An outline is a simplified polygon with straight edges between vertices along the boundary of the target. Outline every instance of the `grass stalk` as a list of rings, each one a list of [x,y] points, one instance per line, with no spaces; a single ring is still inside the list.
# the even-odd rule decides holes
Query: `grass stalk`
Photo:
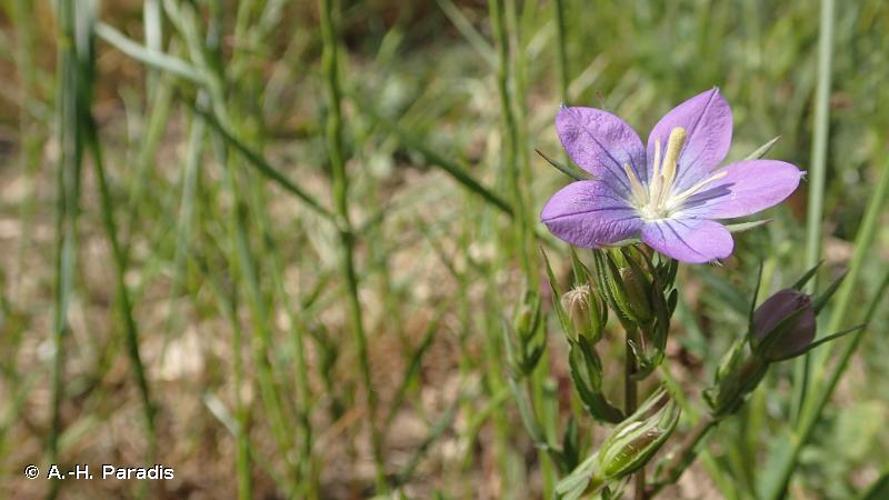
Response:
[[[230,244],[228,257],[240,281],[246,288],[253,329],[252,347],[261,397],[279,453],[284,457],[289,457],[292,449],[292,433],[289,425],[290,419],[285,413],[273,362],[268,358],[273,342],[268,303],[259,280],[260,270],[254,255],[249,234],[248,207],[241,190],[240,172],[228,152],[229,145],[236,149],[226,134],[216,133],[214,143],[217,156],[222,167],[222,180],[224,188],[230,193],[235,211],[228,225]],[[226,130],[232,129],[232,120],[225,97],[225,78],[222,65],[210,61],[221,61],[220,35],[222,8],[220,2],[211,2],[210,7],[210,24],[205,42],[198,27],[198,15],[193,5],[165,0],[164,5],[171,21],[186,41],[192,61],[206,78],[206,97],[211,104],[214,115],[207,123],[217,122]],[[288,486],[289,492],[295,491],[298,471],[290,459],[285,459],[290,482]]]
[[[812,378],[811,397],[801,413],[798,424],[787,448],[773,459],[778,463],[766,469],[774,472],[766,475],[762,486],[763,498],[776,499],[782,495],[789,482],[797,463],[801,449],[808,441],[814,428],[842,375],[848,366],[849,361],[866,329],[851,334],[851,339],[846,340],[832,371],[827,372],[826,365],[830,350],[824,349],[815,352],[816,368]],[[876,235],[880,216],[889,194],[889,163],[882,167],[877,185],[870,199],[855,240],[855,249],[848,274],[834,300],[828,331],[832,333],[845,323],[854,292],[858,289],[858,281]],[[886,286],[885,279],[874,298],[865,322],[869,321],[881,299]]]
[[[503,159],[502,166],[515,210],[514,222],[516,231],[516,241],[522,266],[530,285],[534,289],[536,273],[532,266],[531,253],[529,249],[529,228],[525,198],[522,187],[522,167],[520,163],[520,126],[517,120],[510,88],[510,42],[507,24],[507,10],[505,0],[489,0],[489,7],[493,33],[497,44],[498,62],[496,78],[501,110],[502,124],[504,131]]]
[[[320,0],[320,18],[323,46],[322,62],[328,106],[327,113],[326,136],[328,157],[331,171],[332,189],[341,248],[341,267],[347,290],[348,315],[357,351],[360,373],[366,400],[366,409],[374,460],[377,492],[384,493],[388,490],[385,474],[385,466],[382,451],[382,435],[377,425],[377,395],[371,379],[370,363],[362,309],[358,293],[358,278],[355,265],[354,246],[355,242],[349,212],[348,179],[346,175],[343,141],[343,126],[341,110],[342,96],[338,56],[338,37],[335,25],[336,11],[335,0]]]
[[[105,170],[97,133],[97,127],[90,114],[85,113],[83,117],[86,122],[84,127],[98,182],[103,224],[111,247],[115,273],[116,299],[124,325],[124,330],[127,352],[142,404],[146,428],[146,435],[148,446],[147,463],[154,463],[157,446],[156,438],[155,407],[151,398],[147,375],[141,358],[138,327],[134,317],[132,300],[125,279],[127,270],[126,257],[119,240],[113,212],[113,203]]]
[[[559,95],[562,103],[567,105],[569,98],[568,90],[570,84],[567,53],[567,38],[565,20],[565,0],[553,0],[552,5],[556,28],[556,66],[558,77]]]
[[[78,29],[74,43],[77,72],[71,85],[76,93],[76,105],[69,125],[75,125],[80,161],[86,148],[90,151],[98,183],[102,222],[111,248],[115,277],[116,301],[123,324],[128,356],[143,409],[147,446],[147,463],[154,463],[156,447],[155,409],[151,399],[148,380],[140,352],[138,328],[133,313],[132,299],[126,283],[127,260],[119,239],[113,211],[114,207],[104,165],[98,134],[98,126],[93,118],[91,110],[95,69],[92,32],[95,13],[91,5],[74,12]]]
[[[809,174],[809,192],[807,212],[805,268],[810,269],[820,261],[828,144],[831,81],[834,22],[834,0],[821,0],[818,51],[817,82],[815,96],[815,112],[813,128],[812,162]],[[804,405],[809,383],[811,354],[807,354],[798,360],[794,364],[794,396],[791,408],[791,420],[796,422]],[[808,284],[807,291],[812,294],[817,288],[817,273]]]
[[[284,270],[272,229],[272,222],[269,218],[262,185],[256,182],[250,182],[251,205],[264,245],[263,249],[274,291],[286,315],[294,350],[296,395],[296,419],[300,432],[299,451],[297,455],[299,476],[297,495],[301,498],[318,498],[319,494],[313,456],[314,436],[311,420],[313,406],[309,384],[309,371],[306,352],[306,334],[308,327],[303,319],[294,309],[294,305],[300,302],[291,298],[285,287],[284,278]]]
[[[60,149],[57,177],[55,281],[54,285],[53,330],[52,342],[54,351],[51,380],[51,421],[47,444],[48,463],[59,463],[59,447],[63,426],[61,415],[61,405],[64,395],[65,340],[68,329],[68,308],[73,290],[76,255],[76,219],[79,208],[80,178],[83,151],[82,136],[78,133],[79,81],[75,40],[75,16],[74,7],[70,2],[58,1],[57,8],[59,28],[57,72],[58,76],[57,103],[58,120],[57,137]],[[48,497],[55,498],[61,485],[60,481],[52,481]]]
[[[236,448],[235,465],[237,480],[238,500],[250,500],[252,496],[252,451],[250,443],[249,432],[252,416],[252,409],[243,398],[245,379],[244,363],[242,358],[243,348],[243,331],[238,316],[237,294],[235,290],[224,287],[209,269],[205,269],[212,287],[217,293],[219,308],[231,326],[233,335],[232,344],[234,358],[233,365],[233,373],[235,408],[235,424],[232,430],[236,440]]]
[[[36,178],[39,168],[45,131],[31,115],[31,111],[40,99],[38,89],[38,72],[34,63],[35,49],[34,4],[27,0],[13,0],[9,9],[15,30],[17,44],[15,57],[16,67],[22,88],[22,103],[19,116],[19,127],[22,145],[20,156],[20,162],[29,195],[25,197],[20,210],[20,219],[22,227],[30,227],[37,198],[35,194]],[[16,257],[15,275],[12,281],[12,295],[16,295],[25,274],[24,259],[32,242],[32,236],[28,230],[21,235]]]

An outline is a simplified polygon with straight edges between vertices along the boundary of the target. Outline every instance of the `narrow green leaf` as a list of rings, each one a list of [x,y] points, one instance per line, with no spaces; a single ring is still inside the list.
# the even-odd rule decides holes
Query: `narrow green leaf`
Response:
[[[771,222],[772,219],[765,219],[756,221],[744,222],[731,224],[727,224],[725,227],[732,233],[737,233],[746,231],[754,229],[765,225]]]
[[[542,157],[547,163],[569,177],[576,181],[590,180],[591,177],[585,176],[572,167],[561,164],[550,158],[539,149],[535,149],[538,155]]]
[[[420,140],[399,126],[394,122],[380,115],[371,105],[352,93],[350,96],[362,112],[371,118],[384,129],[395,137],[402,145],[417,152],[430,164],[442,169],[458,182],[471,191],[479,195],[486,200],[508,215],[513,216],[513,209],[507,201],[491,190],[485,187],[471,175],[458,163],[449,159],[433,150]]]
[[[201,85],[205,84],[205,78],[199,70],[186,61],[146,47],[130,39],[114,28],[104,23],[99,22],[95,27],[96,35],[125,54],[147,65],[170,73]]]
[[[754,160],[763,158],[769,151],[778,141],[781,137],[777,136],[772,139],[744,158],[744,160]]]
[[[309,207],[325,218],[333,221],[334,215],[311,195],[286,177],[286,176],[276,169],[258,153],[253,150],[229,131],[211,114],[190,103],[194,112],[203,117],[209,125],[218,132],[223,139],[243,156],[248,162],[256,168],[259,173],[276,183],[284,189],[303,201]]]

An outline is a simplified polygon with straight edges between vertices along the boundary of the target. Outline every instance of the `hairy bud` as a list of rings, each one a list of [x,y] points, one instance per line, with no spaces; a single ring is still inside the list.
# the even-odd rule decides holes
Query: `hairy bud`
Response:
[[[573,338],[584,336],[596,343],[601,337],[607,318],[607,313],[603,302],[597,294],[593,291],[589,285],[581,285],[565,293],[561,299],[562,305],[571,321],[574,332]]]

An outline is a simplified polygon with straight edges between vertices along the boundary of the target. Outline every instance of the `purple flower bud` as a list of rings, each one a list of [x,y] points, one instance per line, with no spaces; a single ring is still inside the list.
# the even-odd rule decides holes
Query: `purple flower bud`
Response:
[[[785,360],[804,353],[815,337],[816,328],[815,313],[811,296],[794,289],[784,289],[771,296],[754,311],[751,335],[751,346],[758,355],[771,362]]]

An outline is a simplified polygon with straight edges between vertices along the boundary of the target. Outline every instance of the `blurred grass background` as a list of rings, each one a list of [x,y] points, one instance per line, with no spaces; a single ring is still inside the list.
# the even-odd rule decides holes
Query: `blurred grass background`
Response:
[[[735,129],[730,159],[740,159],[776,135],[782,137],[768,155],[810,169],[820,4],[808,0],[772,1],[478,1],[133,0],[91,1],[0,0],[0,265],[0,495],[7,497],[290,498],[359,498],[396,490],[411,498],[536,498],[551,492],[554,468],[529,442],[507,387],[500,330],[529,286],[547,290],[534,233],[544,233],[535,216],[548,196],[568,180],[533,152],[563,159],[552,122],[561,102],[605,108],[625,117],[643,137],[661,115],[680,101],[716,84],[733,106]],[[849,267],[858,242],[857,272],[840,325],[860,323],[886,274],[889,245],[882,179],[889,168],[889,3],[861,0],[836,5],[821,247],[823,284]],[[665,373],[689,396],[680,432],[703,410],[697,396],[726,346],[742,332],[756,268],[764,260],[766,293],[791,284],[804,270],[807,186],[769,214],[771,224],[737,236],[735,255],[722,266],[681,269],[682,294]],[[794,498],[853,498],[888,480],[889,350],[887,313],[879,307],[836,391],[801,454],[788,493]],[[698,463],[666,498],[752,498],[763,473],[767,449],[794,416],[791,362],[775,368],[738,417],[721,426]],[[175,468],[176,480],[162,483],[26,481],[20,473],[25,464],[161,464]],[[535,379],[536,403],[550,434],[563,430],[573,403],[564,344],[555,322],[549,321],[547,358]],[[555,268],[567,279],[570,262],[566,246],[543,236]],[[868,205],[877,212],[874,230],[859,234]]]

